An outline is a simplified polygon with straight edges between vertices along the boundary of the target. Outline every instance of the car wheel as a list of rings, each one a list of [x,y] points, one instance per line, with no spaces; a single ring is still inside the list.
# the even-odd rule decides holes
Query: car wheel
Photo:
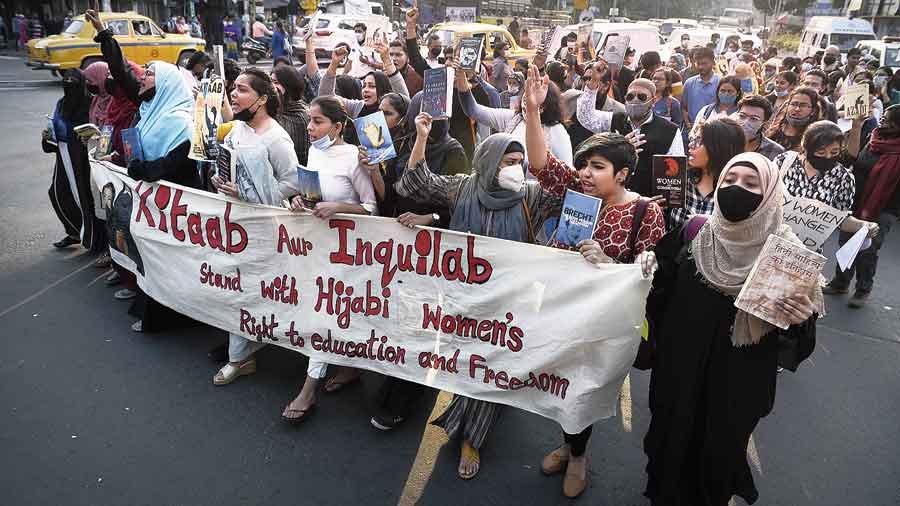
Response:
[[[181,51],[177,62],[177,66],[181,67],[185,67],[188,61],[195,52],[195,51],[191,50]]]
[[[94,57],[88,57],[83,60],[80,68],[83,70],[85,69],[92,64],[98,62],[103,61],[103,59],[102,58]]]
[[[248,52],[247,57],[246,55],[247,60],[250,65],[254,65],[258,60],[258,55],[254,52]]]

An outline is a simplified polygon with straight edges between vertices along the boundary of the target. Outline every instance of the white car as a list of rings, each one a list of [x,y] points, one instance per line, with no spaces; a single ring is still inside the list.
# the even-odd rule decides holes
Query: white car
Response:
[[[592,38],[595,44],[597,54],[602,54],[609,36],[613,35],[630,36],[629,47],[635,50],[634,62],[637,62],[642,54],[649,51],[655,51],[659,53],[662,62],[666,62],[671,54],[670,48],[665,47],[665,42],[657,29],[649,25],[634,23],[595,23],[593,27]]]
[[[389,41],[392,30],[392,25],[387,17],[378,15],[366,16],[351,16],[340,14],[319,14],[305,20],[307,24],[314,23],[312,38],[317,60],[320,66],[326,65],[330,62],[332,53],[339,44],[344,43],[348,45],[352,51],[360,49],[353,27],[360,22],[367,26],[367,38],[372,38],[383,33],[389,34]],[[305,42],[301,36],[295,36],[293,43],[294,56],[302,62],[305,57]]]

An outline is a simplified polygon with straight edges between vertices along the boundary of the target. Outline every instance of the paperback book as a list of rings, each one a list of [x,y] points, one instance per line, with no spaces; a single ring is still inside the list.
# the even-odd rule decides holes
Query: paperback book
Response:
[[[234,153],[234,150],[224,145],[219,145],[216,163],[216,174],[225,182],[232,182],[236,180],[236,166],[237,158]]]
[[[612,35],[607,38],[607,41],[603,52],[603,57],[611,69],[621,69],[624,63],[625,54],[630,42],[630,37],[626,35]]]
[[[373,165],[395,158],[397,156],[391,135],[383,112],[379,111],[369,115],[355,119],[354,124],[360,144],[365,147],[369,158],[369,163]]]
[[[94,152],[95,158],[98,159],[104,156],[108,155],[111,147],[112,139],[111,139],[114,129],[113,125],[104,125],[100,131],[100,135],[97,146]]]
[[[603,200],[571,190],[567,190],[564,199],[558,224],[553,238],[557,244],[573,248],[582,241],[592,239]]]
[[[217,128],[222,122],[221,110],[225,91],[224,79],[219,78],[203,79],[195,99],[193,130],[189,158],[200,161],[211,161],[216,159],[218,145],[217,138]]]
[[[300,189],[299,195],[304,206],[310,210],[315,208],[316,204],[323,200],[318,171],[309,169],[302,165],[298,165],[298,181]]]
[[[445,119],[451,116],[452,108],[454,73],[454,69],[445,66],[437,68],[425,70],[424,81],[422,107],[422,112],[428,113],[434,119]]]
[[[683,208],[684,204],[687,181],[687,161],[685,156],[654,155],[652,166],[653,171],[652,186],[652,195],[657,196],[663,196],[669,208]]]
[[[868,84],[862,83],[848,86],[846,92],[843,97],[843,103],[845,107],[847,117],[852,119],[869,117],[869,107],[870,101]]]
[[[783,329],[787,329],[791,325],[776,303],[780,299],[798,293],[809,293],[818,281],[827,258],[808,249],[801,244],[797,244],[773,234],[769,236],[735,301],[735,307]]]
[[[127,129],[123,129],[121,133],[124,153],[122,154],[127,164],[134,160],[142,161],[144,160],[139,130],[135,128],[129,128]]]
[[[460,69],[478,72],[480,65],[480,57],[484,40],[483,37],[467,37],[460,40],[458,60]]]

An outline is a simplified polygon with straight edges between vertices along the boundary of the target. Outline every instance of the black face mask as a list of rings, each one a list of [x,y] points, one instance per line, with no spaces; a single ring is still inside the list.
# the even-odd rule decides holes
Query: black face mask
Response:
[[[114,94],[116,89],[116,85],[114,79],[110,78],[107,78],[104,83],[105,90],[110,94]]]
[[[827,65],[831,65],[835,63],[836,59],[834,56],[825,56],[823,59],[824,64]]]
[[[837,158],[829,158],[821,157],[811,154],[806,156],[807,161],[812,165],[815,170],[821,174],[829,171],[834,168],[837,162]]]
[[[99,94],[100,90],[97,86],[91,84],[87,84],[86,86],[87,90],[90,94],[95,95]]]
[[[443,48],[437,47],[429,50],[429,53],[432,58],[436,58],[441,55],[442,49]]]
[[[730,222],[736,223],[747,219],[758,207],[762,201],[762,195],[751,192],[738,185],[732,185],[725,187],[719,187],[717,197],[717,205],[724,218]]]
[[[80,84],[76,81],[72,80],[63,80],[63,88],[67,90],[72,90],[76,89],[79,85]]]
[[[144,102],[150,102],[155,97],[156,91],[155,85],[154,87],[143,92],[139,94],[139,99]]]
[[[242,121],[246,123],[250,122],[255,116],[259,109],[259,107],[255,110],[251,112],[250,107],[248,107],[232,115],[235,118],[233,119]],[[255,101],[251,106],[256,104]]]

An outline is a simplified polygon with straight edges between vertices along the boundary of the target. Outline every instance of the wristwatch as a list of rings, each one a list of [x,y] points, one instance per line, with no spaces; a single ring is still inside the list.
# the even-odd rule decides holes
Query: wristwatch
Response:
[[[440,215],[437,213],[432,213],[431,217],[432,219],[432,225],[434,225],[440,222]]]

